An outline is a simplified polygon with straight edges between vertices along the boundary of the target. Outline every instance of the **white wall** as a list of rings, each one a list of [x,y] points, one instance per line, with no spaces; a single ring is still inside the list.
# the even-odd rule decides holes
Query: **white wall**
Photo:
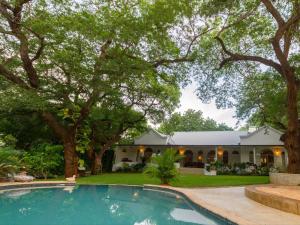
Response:
[[[127,158],[133,162],[137,161],[136,160],[137,154],[138,149],[134,147],[120,146],[118,146],[115,150],[115,164],[121,162],[121,161],[123,158]]]

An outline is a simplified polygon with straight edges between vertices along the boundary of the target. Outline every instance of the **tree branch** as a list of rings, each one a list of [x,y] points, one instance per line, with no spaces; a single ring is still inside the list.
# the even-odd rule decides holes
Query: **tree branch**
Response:
[[[230,52],[226,47],[223,41],[220,37],[216,37],[216,39],[220,44],[222,48],[222,50],[230,57],[225,59],[220,63],[220,68],[221,68],[227,63],[231,61],[249,61],[258,62],[263,64],[267,66],[269,66],[273,68],[281,74],[282,74],[282,72],[281,65],[277,63],[272,60],[268,59],[258,56],[246,55],[235,53]]]
[[[6,69],[4,65],[0,64],[0,75],[4,76],[6,79],[21,87],[26,89],[30,89],[30,88],[25,82],[10,71],[7,69]]]
[[[38,88],[39,82],[38,76],[36,71],[29,56],[29,45],[28,40],[26,36],[22,31],[21,18],[22,20],[22,13],[23,5],[31,1],[32,0],[19,0],[15,2],[15,6],[13,7],[8,4],[5,0],[0,0],[0,13],[6,18],[11,30],[12,35],[14,35],[20,42],[19,52],[23,66],[28,78],[30,86],[34,88]],[[9,13],[8,10],[12,11],[12,14]]]
[[[63,138],[63,139],[67,136],[68,132],[57,120],[53,114],[49,112],[42,112],[42,114],[41,114],[43,118],[50,128],[52,128],[55,133],[59,138]]]
[[[284,26],[285,22],[283,18],[279,12],[274,6],[270,0],[262,0],[260,1],[264,4],[268,11],[269,11],[276,21],[278,25],[278,27]]]

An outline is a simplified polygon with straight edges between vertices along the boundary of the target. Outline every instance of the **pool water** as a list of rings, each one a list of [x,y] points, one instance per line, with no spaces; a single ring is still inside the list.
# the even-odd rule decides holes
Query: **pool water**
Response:
[[[176,224],[185,225],[199,224],[212,225],[223,225],[228,223],[211,214],[205,210],[197,209],[184,198],[173,193],[154,190],[141,187],[115,186],[96,185],[94,186],[83,186],[56,188],[45,188],[27,189],[9,190],[0,192],[0,224],[25,225],[110,225],[178,225]]]

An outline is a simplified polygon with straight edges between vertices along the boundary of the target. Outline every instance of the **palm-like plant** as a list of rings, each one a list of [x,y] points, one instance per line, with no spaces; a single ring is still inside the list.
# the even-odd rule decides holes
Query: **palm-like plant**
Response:
[[[158,156],[152,157],[152,160],[153,164],[148,165],[145,170],[144,173],[152,177],[156,177],[160,179],[161,180],[161,184],[169,184],[169,182],[175,179],[179,174],[179,173],[175,165],[176,162],[182,158],[180,155],[178,155],[174,149],[166,149],[162,154]]]
[[[10,174],[12,174],[17,171],[19,163],[18,154],[16,151],[8,149],[0,149],[0,178],[6,177]]]

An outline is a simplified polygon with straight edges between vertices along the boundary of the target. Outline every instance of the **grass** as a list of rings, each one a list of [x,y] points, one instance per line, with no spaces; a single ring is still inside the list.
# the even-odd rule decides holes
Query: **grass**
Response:
[[[233,186],[238,186],[256,184],[264,184],[269,183],[269,177],[265,176],[207,176],[187,174],[185,175],[180,175],[177,181],[172,182],[171,185],[177,187],[210,187]],[[155,178],[151,178],[146,175],[139,173],[109,173],[95,176],[83,177],[77,179],[77,184],[125,184],[132,185],[155,184],[160,184],[159,180]]]

